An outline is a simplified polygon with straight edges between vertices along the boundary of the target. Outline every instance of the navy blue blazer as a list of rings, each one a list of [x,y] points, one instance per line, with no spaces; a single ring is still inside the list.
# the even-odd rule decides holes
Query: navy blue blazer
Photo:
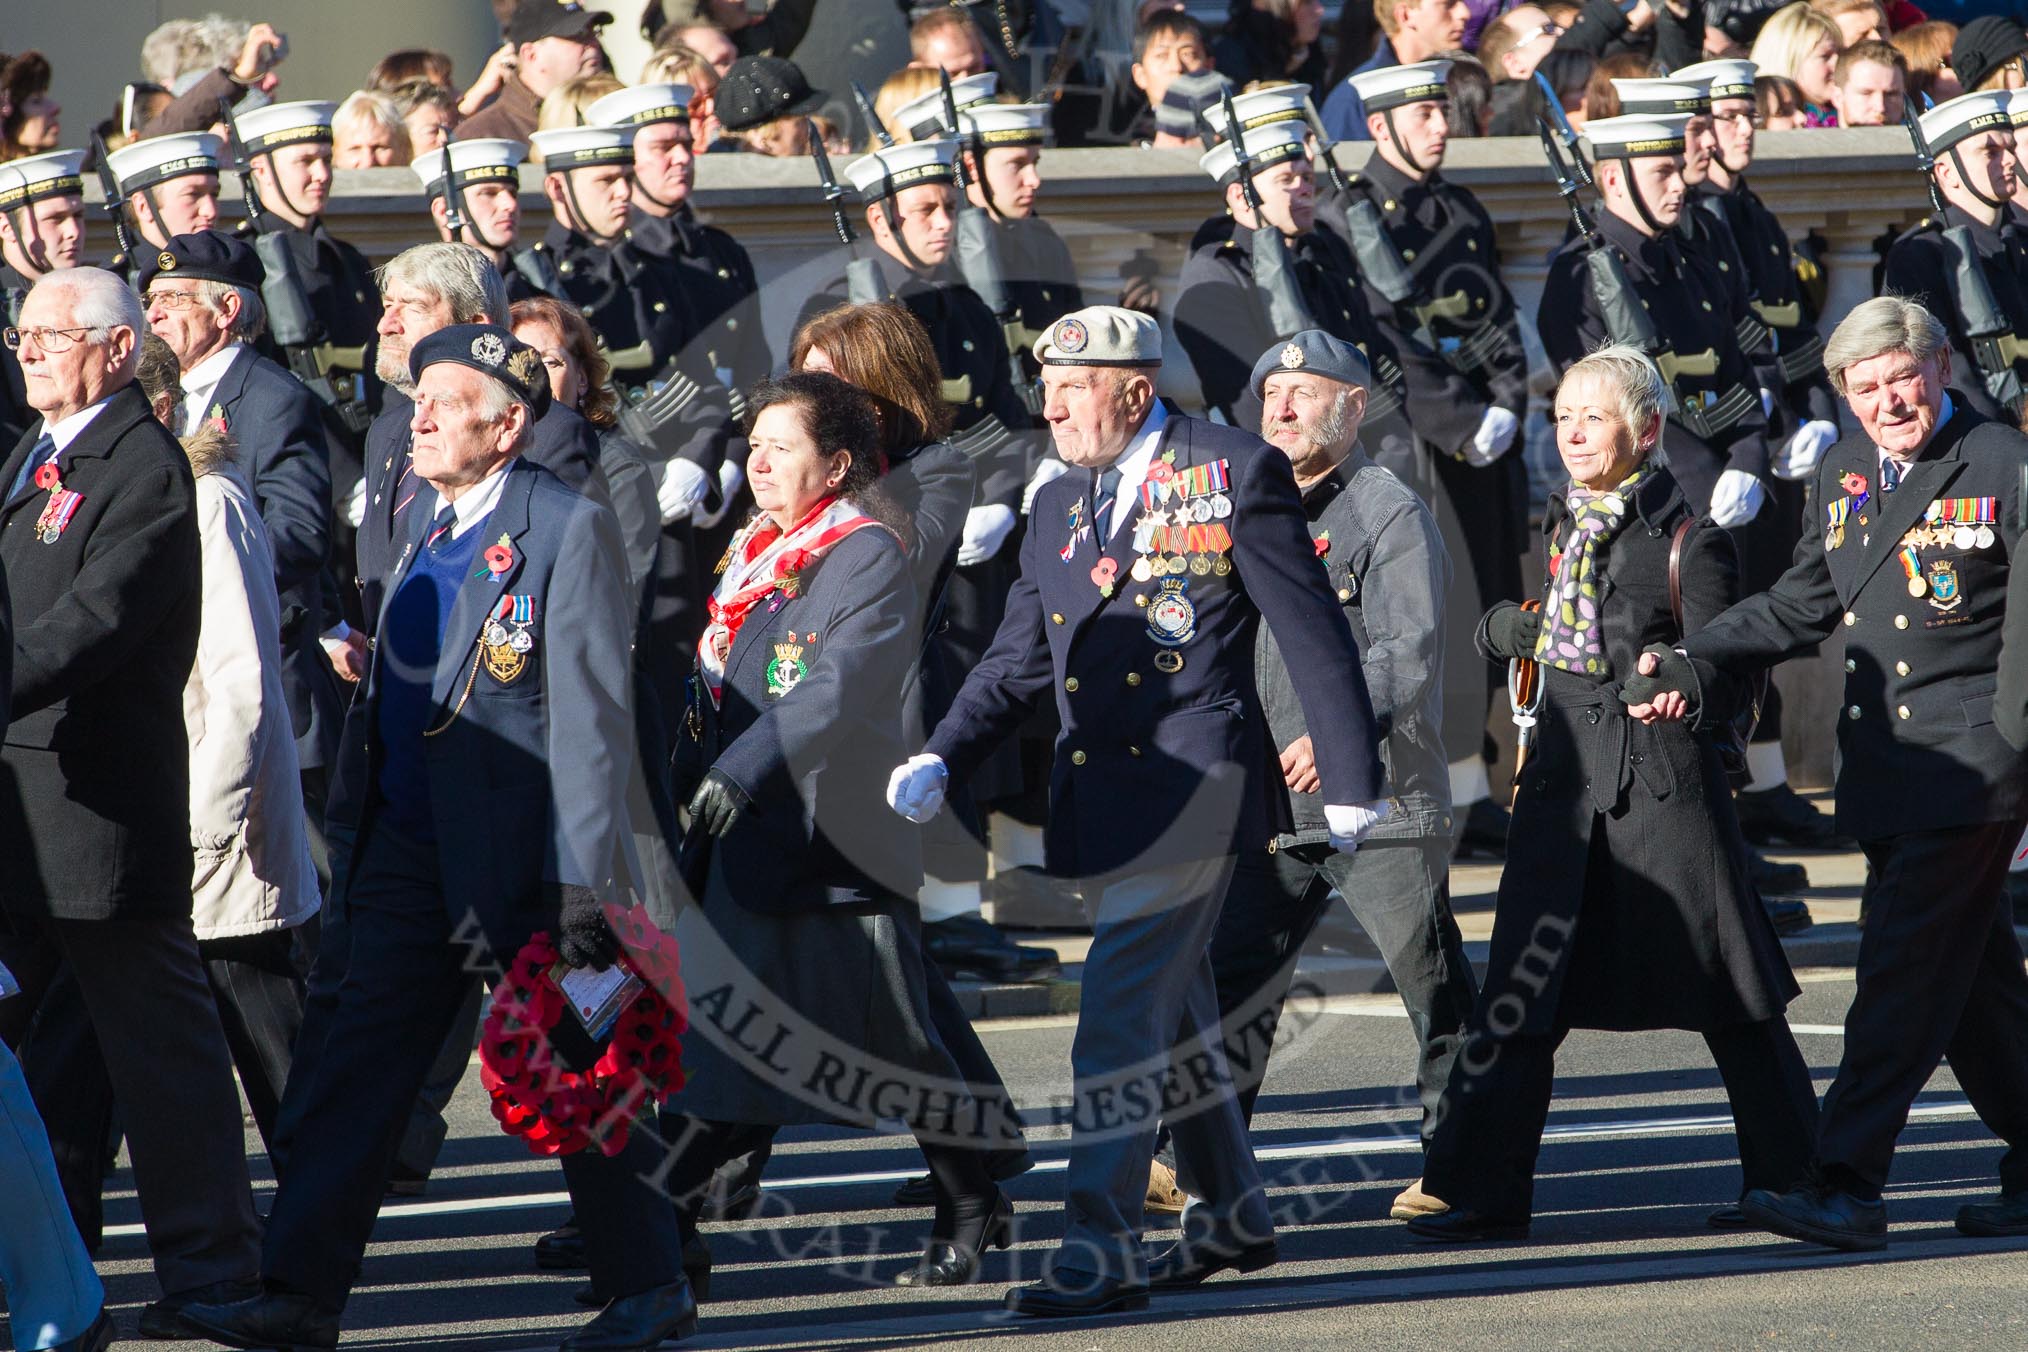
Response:
[[[719,707],[714,708],[698,674],[690,683],[690,713],[678,738],[679,782],[693,784],[707,765],[728,777],[751,798],[753,807],[716,843],[693,834],[685,841],[683,871],[700,895],[707,848],[735,899],[750,910],[785,912],[915,894],[922,882],[919,830],[885,807],[889,772],[906,756],[897,692],[916,660],[921,639],[909,560],[888,531],[867,527],[842,540],[817,564],[804,570],[794,598],[775,595],[749,613],[729,654]]]
[[[389,386],[381,412],[368,429],[365,458],[365,506],[356,546],[356,575],[361,592],[362,612],[370,634],[376,631],[384,586],[406,539],[394,526],[394,511],[399,499],[396,489],[409,457],[413,400]],[[596,499],[607,501],[596,431],[578,413],[552,401],[544,415],[535,423],[532,439],[524,449],[525,459],[554,473],[565,486],[582,491],[589,484],[597,484]]]
[[[633,718],[631,645],[634,619],[618,525],[610,509],[567,487],[547,471],[523,459],[511,466],[500,500],[479,529],[482,551],[506,537],[514,560],[498,579],[480,568],[463,582],[450,614],[433,680],[431,727],[444,730],[423,740],[446,906],[454,917],[476,916],[495,956],[508,961],[533,931],[554,924],[557,884],[585,885],[608,897],[627,876],[628,787],[636,752]],[[371,831],[376,795],[362,791],[376,781],[386,749],[376,741],[384,659],[379,648],[346,722],[345,761],[365,771],[347,780],[360,811],[360,839]],[[503,680],[482,657],[482,630],[504,601],[532,597],[532,646],[519,673]],[[387,596],[395,592],[416,549],[411,537],[388,580]]]
[[[344,700],[318,638],[325,627],[322,572],[331,548],[333,518],[330,452],[319,402],[297,378],[250,347],[243,347],[219,381],[204,417],[219,415],[236,444],[270,542],[283,621],[283,684],[301,765],[308,768],[328,765],[342,723]]]
[[[925,749],[943,758],[957,784],[1052,691],[1061,721],[1051,778],[1051,808],[1045,843],[1048,869],[1060,875],[1087,878],[1266,847],[1288,812],[1255,683],[1255,637],[1264,616],[1280,646],[1312,734],[1325,803],[1365,803],[1384,796],[1378,736],[1355,642],[1316,553],[1288,459],[1256,436],[1206,421],[1169,415],[1157,456],[1174,449],[1176,471],[1225,459],[1229,474],[1231,570],[1133,581],[1133,527],[1147,509],[1138,499],[1102,551],[1117,571],[1112,597],[1103,597],[1092,575],[1102,552],[1095,534],[1084,535],[1066,562],[1073,506],[1089,519],[1095,475],[1076,469],[1039,491],[1004,621]],[[1172,646],[1155,640],[1153,622],[1166,585],[1181,583],[1194,615],[1187,637]],[[1180,669],[1165,672],[1155,659],[1165,651],[1182,658]]]

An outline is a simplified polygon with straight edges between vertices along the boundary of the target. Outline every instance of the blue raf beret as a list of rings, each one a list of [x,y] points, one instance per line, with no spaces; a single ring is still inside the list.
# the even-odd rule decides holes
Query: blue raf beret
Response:
[[[1370,386],[1371,372],[1368,360],[1358,347],[1320,330],[1313,329],[1299,332],[1286,342],[1272,347],[1258,359],[1251,374],[1250,387],[1255,398],[1262,398],[1266,377],[1281,371],[1308,371],[1340,383],[1365,387]]]

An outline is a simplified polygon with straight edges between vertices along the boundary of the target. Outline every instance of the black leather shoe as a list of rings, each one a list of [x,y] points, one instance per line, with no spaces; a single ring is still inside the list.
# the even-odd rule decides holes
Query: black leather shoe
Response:
[[[113,1344],[114,1326],[110,1311],[102,1307],[100,1313],[88,1328],[76,1337],[55,1345],[49,1352],[103,1352]]]
[[[976,1227],[976,1244],[971,1236],[961,1233],[949,1239],[930,1239],[916,1267],[899,1273],[894,1280],[901,1287],[937,1287],[966,1285],[976,1280],[984,1252],[993,1248],[1005,1249],[1011,1243],[1013,1206],[1004,1194],[998,1194],[991,1210]]]
[[[1763,897],[1788,895],[1808,889],[1811,884],[1806,868],[1800,864],[1773,860],[1748,846],[1749,880]]]
[[[1477,855],[1503,860],[1506,856],[1508,831],[1511,823],[1510,814],[1489,798],[1473,802],[1466,811],[1454,852],[1454,858],[1462,859]]]
[[[697,1326],[697,1308],[688,1281],[680,1280],[611,1302],[587,1324],[562,1340],[558,1352],[646,1352],[665,1342],[693,1336]]]
[[[428,1172],[419,1172],[397,1163],[391,1168],[385,1189],[386,1195],[391,1198],[410,1198],[422,1196],[426,1193],[429,1177]]]
[[[1791,786],[1783,784],[1767,790],[1739,792],[1736,798],[1737,813],[1742,833],[1748,841],[1758,845],[1783,843],[1810,848],[1850,848],[1852,841],[1838,833],[1833,820],[1795,792]]]
[[[1014,1314],[1040,1318],[1073,1318],[1142,1310],[1148,1307],[1149,1291],[1145,1284],[1078,1273],[1053,1271],[1040,1282],[1010,1289],[1005,1296],[1006,1307]]]
[[[1003,927],[1060,930],[1089,930],[1092,923],[1075,886],[1032,865],[999,870],[985,887],[992,900],[997,924]]]
[[[1150,1260],[1149,1289],[1157,1292],[1182,1290],[1197,1286],[1221,1271],[1230,1270],[1242,1273],[1257,1272],[1278,1262],[1278,1246],[1273,1237],[1250,1245],[1227,1246],[1208,1239],[1180,1241]]]
[[[1737,1231],[1755,1228],[1754,1224],[1745,1214],[1739,1205],[1733,1204],[1716,1209],[1707,1215],[1706,1223],[1709,1228],[1722,1231]]]
[[[189,1340],[192,1335],[186,1331],[179,1318],[184,1307],[199,1304],[224,1305],[239,1302],[262,1294],[257,1280],[219,1282],[165,1296],[147,1305],[138,1317],[137,1336],[142,1340],[177,1341]]]
[[[1412,1218],[1406,1222],[1406,1229],[1418,1239],[1458,1243],[1477,1243],[1491,1241],[1526,1240],[1530,1232],[1530,1220],[1494,1217],[1474,1210],[1455,1208],[1438,1214]]]
[[[289,1292],[269,1291],[229,1303],[189,1303],[177,1313],[184,1337],[200,1337],[233,1348],[270,1350],[274,1352],[302,1352],[336,1348],[339,1338],[339,1315],[307,1296]]]
[[[1887,1223],[1884,1202],[1863,1200],[1852,1194],[1823,1184],[1808,1184],[1780,1195],[1768,1189],[1751,1189],[1741,1201],[1741,1210],[1754,1223],[1777,1234],[1838,1249],[1853,1251],[1877,1251],[1886,1245]]]
[[[761,1190],[757,1184],[748,1182],[735,1184],[728,1190],[721,1190],[715,1186],[707,1197],[700,1211],[699,1220],[706,1223],[743,1220],[752,1216],[758,1207]]]
[[[2002,1193],[1996,1201],[1965,1205],[1958,1211],[1955,1222],[1960,1233],[1973,1237],[2012,1237],[2028,1235],[2028,1189]]]
[[[1033,1157],[1024,1147],[987,1153],[986,1166],[989,1177],[996,1183],[1004,1182],[1027,1172],[1034,1167]],[[926,1172],[901,1184],[892,1197],[892,1204],[897,1207],[930,1206],[936,1201],[933,1178]]]
[[[700,1236],[684,1245],[681,1254],[681,1264],[695,1301],[700,1304],[709,1300],[710,1296],[713,1256],[707,1243]],[[608,1303],[593,1283],[586,1283],[573,1292],[573,1300],[577,1305],[597,1309]]]
[[[1061,970],[1055,950],[1017,945],[976,913],[956,916],[923,926],[926,953],[950,979],[1008,983],[1043,981]]]
[[[563,1225],[539,1238],[534,1245],[535,1266],[544,1270],[580,1270],[588,1267],[584,1239],[573,1214]]]
[[[1762,896],[1762,905],[1772,927],[1779,937],[1791,937],[1807,931],[1813,926],[1813,916],[1806,902],[1799,899]]]

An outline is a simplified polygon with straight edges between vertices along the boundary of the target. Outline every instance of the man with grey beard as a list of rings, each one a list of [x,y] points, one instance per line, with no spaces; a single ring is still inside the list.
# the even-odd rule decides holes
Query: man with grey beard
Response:
[[[1241,1110],[1249,1121],[1298,958],[1339,895],[1385,959],[1418,1041],[1417,1088],[1425,1140],[1477,993],[1448,899],[1448,867],[1452,829],[1448,771],[1440,735],[1444,631],[1441,610],[1453,573],[1432,512],[1412,489],[1371,460],[1359,442],[1370,369],[1358,347],[1311,329],[1262,355],[1252,371],[1251,390],[1263,406],[1262,437],[1290,457],[1319,560],[1352,628],[1379,729],[1387,795],[1397,806],[1350,856],[1329,843],[1307,723],[1275,636],[1263,627],[1256,648],[1256,679],[1288,797],[1292,827],[1240,856],[1210,947],[1220,1011]],[[1183,1201],[1166,1147],[1150,1171],[1150,1206],[1171,1210]],[[1415,1186],[1395,1198],[1397,1220],[1443,1208]]]

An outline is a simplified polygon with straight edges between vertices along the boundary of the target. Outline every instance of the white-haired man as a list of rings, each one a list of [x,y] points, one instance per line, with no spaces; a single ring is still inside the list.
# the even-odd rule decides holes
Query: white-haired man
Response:
[[[138,300],[114,274],[82,267],[39,280],[6,338],[23,364],[29,405],[41,416],[0,468],[0,555],[14,612],[11,715],[0,764],[10,788],[0,804],[1,963],[21,979],[26,994],[0,1003],[0,1039],[18,1044],[59,967],[68,962],[99,1040],[119,1100],[149,1106],[124,1121],[163,1298],[142,1313],[142,1338],[172,1336],[176,1309],[193,1301],[235,1295],[254,1277],[256,1236],[230,1057],[193,935],[184,684],[195,655],[202,590],[193,480],[187,460],[134,382],[144,324]]]

